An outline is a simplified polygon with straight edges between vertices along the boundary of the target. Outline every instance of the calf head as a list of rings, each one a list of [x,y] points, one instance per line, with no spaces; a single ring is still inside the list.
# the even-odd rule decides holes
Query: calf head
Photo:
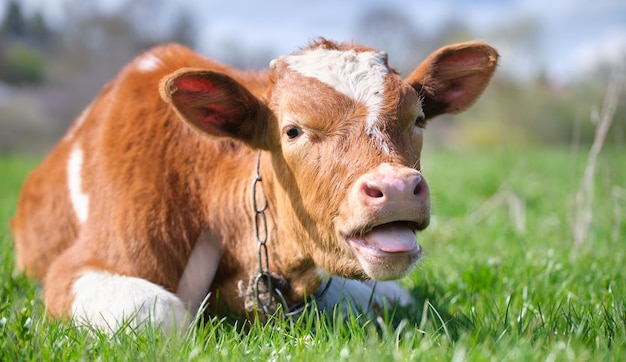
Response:
[[[182,69],[166,77],[161,84],[161,94],[193,129],[210,135],[235,138],[264,153],[263,175],[275,219],[277,243],[296,243],[300,258],[308,259],[316,270],[351,278],[396,279],[406,275],[420,258],[421,250],[414,234],[429,225],[430,204],[429,187],[419,168],[424,128],[428,120],[442,113],[457,113],[469,107],[483,92],[495,69],[498,55],[494,49],[481,42],[463,43],[442,48],[433,53],[404,80],[388,65],[386,53],[363,47],[320,40],[299,52],[271,61],[270,86],[263,96],[257,97],[234,79],[222,73],[197,69]]]

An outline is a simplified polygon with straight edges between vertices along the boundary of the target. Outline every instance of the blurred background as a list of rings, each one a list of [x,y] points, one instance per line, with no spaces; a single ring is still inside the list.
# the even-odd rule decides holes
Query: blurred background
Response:
[[[271,1],[133,0],[0,0],[0,154],[15,153],[41,154],[52,147],[80,111],[119,70],[141,52],[156,44],[180,41],[204,55],[241,68],[264,69],[271,59],[296,50],[318,36],[344,41],[356,41],[388,52],[391,65],[406,76],[429,53],[445,44],[481,38],[498,49],[501,55],[500,69],[487,92],[474,108],[460,116],[439,118],[428,126],[428,144],[462,148],[542,144],[571,146],[592,143],[595,127],[593,120],[601,107],[608,81],[617,69],[626,65],[626,0],[526,0],[441,0],[437,1],[391,0],[384,1],[362,0]],[[622,94],[607,143],[626,144],[626,103]]]

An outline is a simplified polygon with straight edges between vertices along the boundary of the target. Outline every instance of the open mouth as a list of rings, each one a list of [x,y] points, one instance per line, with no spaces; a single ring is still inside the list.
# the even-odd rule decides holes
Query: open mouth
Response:
[[[376,226],[369,231],[346,238],[347,242],[356,252],[365,254],[376,259],[384,259],[390,257],[397,257],[401,256],[408,257],[418,257],[421,253],[421,249],[416,240],[415,233],[423,228],[416,223],[404,221],[397,221]]]

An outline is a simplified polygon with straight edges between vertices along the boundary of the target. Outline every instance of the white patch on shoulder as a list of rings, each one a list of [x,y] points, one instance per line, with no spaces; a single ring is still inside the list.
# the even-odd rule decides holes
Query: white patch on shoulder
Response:
[[[386,63],[386,53],[370,51],[364,52],[357,52],[353,50],[331,50],[318,48],[309,50],[299,54],[286,56],[284,59],[291,69],[305,76],[314,78],[332,87],[339,92],[358,102],[365,104],[368,109],[366,132],[370,135],[376,133],[379,114],[384,101],[385,79],[389,72]]]
[[[222,253],[221,243],[219,239],[208,232],[203,232],[196,242],[182,276],[176,293],[179,298],[188,305],[188,310],[195,314],[201,306],[202,302],[209,290],[216,273]]]
[[[161,59],[152,53],[146,53],[139,58],[136,62],[137,69],[143,72],[150,72],[156,70],[164,64]]]
[[[67,172],[68,186],[70,195],[70,199],[78,220],[83,223],[87,220],[88,216],[89,200],[89,196],[82,191],[82,167],[84,155],[83,156],[83,151],[79,144],[75,144],[70,154],[67,165]]]
[[[73,318],[79,323],[84,323],[108,333],[113,333],[123,326],[129,326],[135,328],[143,326],[147,323],[158,325],[165,331],[183,330],[187,328],[191,320],[189,313],[177,296],[161,287],[144,279],[119,275],[101,271],[90,270],[83,273],[73,284],[74,299],[71,308]]]

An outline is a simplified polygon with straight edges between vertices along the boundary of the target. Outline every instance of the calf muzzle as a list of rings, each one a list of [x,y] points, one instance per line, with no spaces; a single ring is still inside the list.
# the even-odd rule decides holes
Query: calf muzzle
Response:
[[[421,249],[417,242],[415,233],[425,228],[429,224],[430,205],[429,187],[423,175],[417,170],[404,166],[385,163],[358,178],[351,190],[348,201],[350,215],[344,238],[350,248],[354,253],[366,274],[373,279],[384,280],[401,278],[410,272],[421,256]]]

